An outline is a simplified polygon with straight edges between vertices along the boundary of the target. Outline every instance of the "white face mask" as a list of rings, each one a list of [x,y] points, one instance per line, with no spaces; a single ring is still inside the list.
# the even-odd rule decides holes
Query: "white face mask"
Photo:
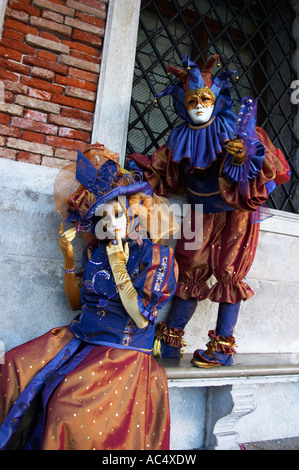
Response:
[[[207,87],[203,87],[195,90],[190,90],[186,95],[185,100],[185,104],[187,112],[193,123],[198,125],[206,123],[210,120],[215,106],[216,99],[214,93]]]
[[[203,124],[209,121],[212,115],[214,108],[214,106],[210,107],[204,107],[200,104],[199,104],[193,109],[187,110],[188,114],[191,119],[193,123],[198,125]]]
[[[96,209],[95,215],[101,218],[100,219],[95,228],[95,234],[97,238],[101,240],[106,239],[115,239],[115,232],[118,231],[120,232],[120,238],[123,239],[126,237],[127,220],[126,213],[123,207],[115,200],[104,205],[100,206]]]

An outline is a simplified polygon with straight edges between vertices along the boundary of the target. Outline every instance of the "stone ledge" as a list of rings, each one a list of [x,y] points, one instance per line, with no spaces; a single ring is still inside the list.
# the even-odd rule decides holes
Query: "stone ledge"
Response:
[[[249,353],[236,354],[234,359],[235,363],[231,366],[221,367],[217,367],[209,369],[203,369],[190,365],[192,354],[185,354],[181,359],[169,358],[163,358],[158,362],[165,367],[169,383],[169,386],[197,387],[202,386],[218,386],[236,383],[236,381],[242,382],[245,377],[246,381],[248,378],[256,379],[256,382],[267,381],[270,379],[280,382],[288,378],[292,381],[299,381],[299,353],[284,353],[280,354],[272,353],[259,354]]]
[[[186,354],[180,359],[163,359],[159,361],[167,371],[172,426],[171,439],[171,449],[186,449],[201,448],[207,450],[240,450],[240,422],[248,415],[255,415],[249,419],[258,426],[260,422],[264,420],[263,414],[264,408],[259,406],[259,397],[264,387],[270,386],[272,391],[276,390],[277,407],[279,407],[283,398],[277,391],[276,387],[298,386],[299,378],[299,354],[285,353],[287,354],[235,354],[235,365],[224,367],[217,367],[209,369],[200,369],[189,364],[193,354]],[[188,399],[189,413],[186,419],[186,410],[182,414],[182,409]],[[270,425],[275,424],[274,409],[270,417]],[[285,430],[279,428],[279,437],[284,437]],[[267,427],[265,439],[272,437]],[[194,409],[197,413],[197,422],[193,422]],[[252,427],[252,435],[256,437],[256,428]],[[290,412],[292,417],[292,405],[290,401]],[[188,431],[193,426],[191,435]],[[182,429],[186,428],[182,436]]]

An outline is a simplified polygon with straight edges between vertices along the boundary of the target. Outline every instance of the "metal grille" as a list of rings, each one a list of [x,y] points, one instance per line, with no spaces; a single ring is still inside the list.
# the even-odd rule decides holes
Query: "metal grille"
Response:
[[[240,99],[248,95],[258,97],[258,125],[265,129],[275,146],[280,148],[286,156],[292,171],[291,182],[277,188],[269,198],[268,205],[273,208],[292,212],[299,212],[298,166],[295,159],[298,154],[298,143],[293,126],[293,120],[298,108],[290,102],[290,83],[297,78],[292,65],[292,58],[296,45],[291,33],[293,20],[295,16],[289,1],[283,0],[268,1],[262,0],[142,0],[136,58],[127,146],[127,155],[136,152],[150,154],[165,143],[172,127],[180,122],[173,110],[170,97],[165,97],[155,105],[153,102],[154,96],[170,84],[176,83],[174,78],[167,76],[166,64],[181,66],[181,60],[186,53],[199,65],[205,62],[210,55],[217,53],[221,56],[221,67],[213,72],[217,73],[226,70],[238,70],[239,80],[232,84],[232,91],[235,102],[234,112],[238,112]]]

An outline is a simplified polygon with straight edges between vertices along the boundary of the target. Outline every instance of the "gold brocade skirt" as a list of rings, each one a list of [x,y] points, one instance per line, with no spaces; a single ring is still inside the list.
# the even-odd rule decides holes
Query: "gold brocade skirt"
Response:
[[[152,356],[141,352],[96,345],[76,368],[66,376],[53,392],[48,402],[41,450],[169,450],[170,423],[166,370],[156,362]],[[13,349],[5,354],[5,363],[0,365],[0,423],[2,423],[14,402],[34,376],[68,343],[73,336],[66,326],[54,329],[40,337]]]

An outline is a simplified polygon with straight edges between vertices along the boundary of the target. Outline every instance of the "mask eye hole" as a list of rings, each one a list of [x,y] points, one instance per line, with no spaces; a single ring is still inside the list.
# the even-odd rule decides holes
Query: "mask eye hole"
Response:
[[[120,211],[116,211],[115,214],[115,219],[119,219],[119,218],[123,217],[124,213],[121,209]]]
[[[208,94],[205,94],[205,93],[200,96],[200,101],[204,107],[210,107],[214,105],[214,101],[213,97]]]
[[[187,109],[194,109],[196,107],[197,103],[197,101],[195,99],[191,98],[188,102]]]

